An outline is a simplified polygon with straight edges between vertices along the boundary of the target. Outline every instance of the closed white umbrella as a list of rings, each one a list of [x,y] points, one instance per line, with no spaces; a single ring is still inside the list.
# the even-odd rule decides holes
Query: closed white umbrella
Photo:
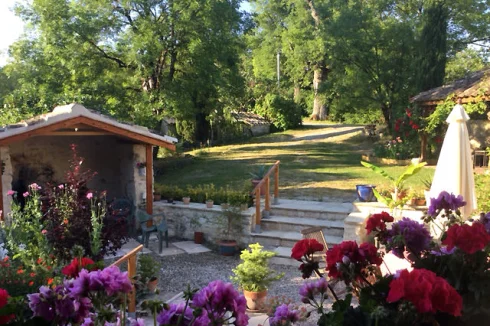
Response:
[[[462,195],[467,204],[460,209],[464,217],[469,218],[471,214],[477,207],[473,173],[473,166],[468,132],[466,124],[469,118],[462,105],[456,104],[446,121],[449,125],[446,133],[434,176],[430,192],[430,197],[437,197],[441,191],[446,191],[455,195]]]

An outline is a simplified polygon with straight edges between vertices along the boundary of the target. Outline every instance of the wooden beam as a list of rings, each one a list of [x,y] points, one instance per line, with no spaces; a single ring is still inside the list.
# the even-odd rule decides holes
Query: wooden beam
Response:
[[[82,117],[75,117],[56,123],[25,132],[23,132],[1,139],[0,140],[0,146],[9,144],[15,142],[22,141],[29,138],[50,132],[56,130],[70,127],[72,125],[79,123],[82,119]]]
[[[56,131],[54,132],[49,132],[45,134],[39,135],[37,136],[108,136],[113,135],[112,133],[103,131]]]
[[[175,145],[169,142],[163,141],[144,135],[133,132],[123,128],[119,127],[103,122],[95,120],[85,117],[81,117],[81,121],[87,125],[94,127],[122,136],[137,140],[143,143],[150,144],[156,146],[164,147],[175,151]]]
[[[146,209],[148,214],[153,214],[153,149],[152,151],[153,146],[151,145],[146,145]]]

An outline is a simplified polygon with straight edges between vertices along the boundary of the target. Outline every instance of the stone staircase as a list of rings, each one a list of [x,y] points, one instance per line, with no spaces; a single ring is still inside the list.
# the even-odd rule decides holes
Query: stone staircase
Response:
[[[352,203],[347,203],[319,202],[292,200],[280,199],[279,203],[271,206],[270,216],[267,218],[262,218],[260,232],[254,232],[250,234],[252,243],[258,242],[267,249],[275,251],[277,255],[272,261],[272,263],[297,265],[299,263],[290,258],[291,250],[294,244],[302,238],[301,230],[311,227],[322,227],[327,244],[330,246],[340,243],[343,239],[344,227],[344,220],[352,210]]]

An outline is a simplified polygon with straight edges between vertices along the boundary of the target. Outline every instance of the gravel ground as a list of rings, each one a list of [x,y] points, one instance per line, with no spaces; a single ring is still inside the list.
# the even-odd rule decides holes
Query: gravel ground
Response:
[[[161,262],[162,266],[159,284],[160,292],[165,298],[170,298],[182,291],[185,290],[188,284],[194,289],[201,288],[205,286],[210,282],[217,279],[229,282],[232,271],[240,262],[238,255],[234,257],[225,257],[213,252],[198,254],[183,254],[161,257],[152,253],[153,258]],[[277,272],[283,272],[285,275],[281,280],[273,283],[269,288],[268,293],[268,297],[275,296],[285,296],[292,299],[300,305],[299,287],[304,283],[297,266],[293,266],[270,264],[271,268]],[[308,321],[297,324],[306,326],[312,325],[316,325],[316,320],[315,316],[311,316]],[[302,305],[311,310],[311,306]]]

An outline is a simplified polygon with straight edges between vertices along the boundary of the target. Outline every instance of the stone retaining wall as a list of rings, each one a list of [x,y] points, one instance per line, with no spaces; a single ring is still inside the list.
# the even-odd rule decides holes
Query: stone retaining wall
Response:
[[[153,214],[162,213],[167,217],[169,232],[169,236],[175,236],[181,238],[190,239],[194,239],[194,231],[203,231],[205,241],[217,243],[223,237],[219,232],[219,227],[216,223],[216,218],[223,213],[223,209],[218,204],[211,208],[206,208],[206,204],[192,203],[185,205],[181,202],[175,202],[172,204],[161,201],[153,203]],[[243,219],[243,234],[240,239],[236,239],[241,246],[249,243],[251,238],[250,233],[252,229],[252,218],[254,214],[254,209],[250,208],[241,212]],[[196,230],[193,229],[190,223],[191,219],[198,219],[202,226]]]

